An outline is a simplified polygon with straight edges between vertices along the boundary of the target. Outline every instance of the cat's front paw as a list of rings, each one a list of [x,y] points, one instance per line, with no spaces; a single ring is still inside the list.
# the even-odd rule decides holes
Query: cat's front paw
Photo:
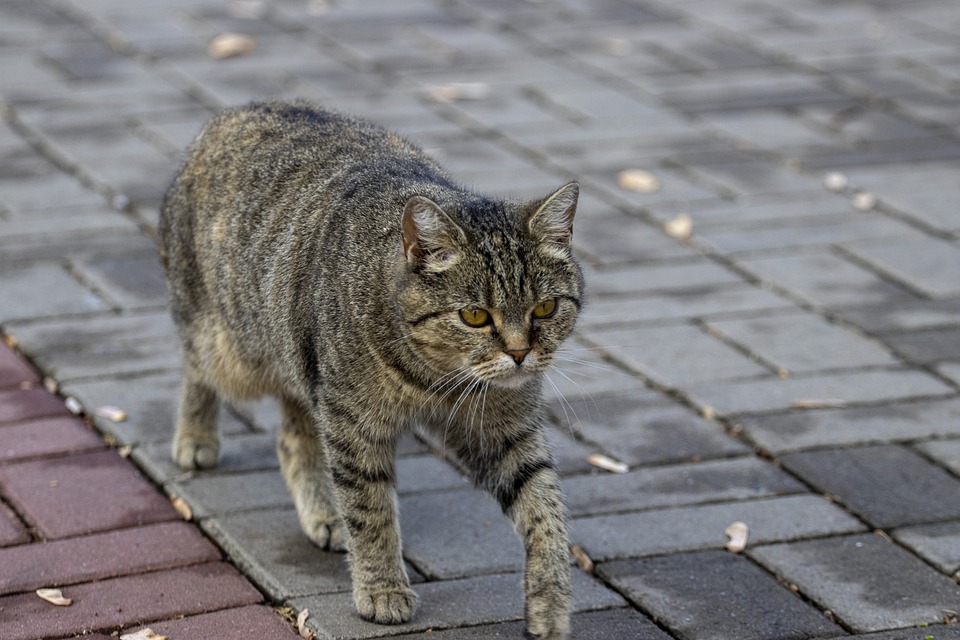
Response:
[[[409,588],[397,588],[372,591],[360,589],[355,592],[354,597],[357,610],[360,616],[367,620],[380,624],[398,624],[408,621],[413,615],[416,609],[417,598],[415,593]]]
[[[563,640],[568,637],[570,624],[569,604],[569,598],[560,592],[556,592],[552,594],[548,592],[540,596],[531,598],[527,606],[527,626],[525,634],[527,638],[539,640]]]
[[[344,552],[348,551],[349,534],[342,520],[338,519],[330,523],[326,518],[315,518],[308,522],[302,522],[302,528],[305,534],[315,545],[321,549],[338,552]]]
[[[187,469],[207,469],[215,467],[218,461],[220,445],[218,439],[202,439],[185,436],[177,436],[173,442],[172,455],[174,462],[182,468]]]

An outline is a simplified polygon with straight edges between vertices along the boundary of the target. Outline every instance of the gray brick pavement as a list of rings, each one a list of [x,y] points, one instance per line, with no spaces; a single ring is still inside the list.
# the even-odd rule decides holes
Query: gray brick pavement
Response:
[[[408,134],[470,184],[503,193],[537,195],[574,176],[584,186],[576,240],[591,285],[583,322],[547,386],[553,439],[571,508],[573,538],[599,563],[592,576],[576,570],[576,638],[809,638],[854,635],[879,640],[957,637],[957,627],[939,624],[959,607],[960,515],[955,506],[960,472],[960,292],[957,282],[960,121],[957,95],[960,7],[948,0],[921,3],[704,0],[411,1],[181,0],[166,2],[15,0],[0,7],[0,329],[87,411],[114,404],[129,413],[124,422],[89,416],[111,442],[132,447],[132,458],[166,491],[186,498],[204,529],[275,603],[308,609],[319,637],[519,637],[521,550],[498,509],[420,441],[404,441],[398,471],[408,565],[424,604],[412,624],[390,629],[361,623],[352,613],[344,557],[315,550],[298,531],[272,450],[278,411],[267,402],[224,411],[222,465],[215,471],[183,474],[168,459],[180,367],[153,240],[160,198],[182,149],[215,108],[269,95],[304,96],[377,120]],[[210,39],[226,30],[249,34],[258,45],[250,55],[218,61],[205,54]],[[722,551],[725,527],[735,519],[750,524],[750,543],[744,556]],[[621,170],[651,171],[660,184],[646,193],[618,185]],[[585,459],[599,451],[630,466],[625,475],[598,472]],[[689,240],[672,239],[660,226],[683,213],[694,222]],[[854,208],[859,191],[877,198],[869,211]],[[833,193],[823,185],[825,171],[843,172]],[[456,96],[456,83],[473,83],[473,95]]]

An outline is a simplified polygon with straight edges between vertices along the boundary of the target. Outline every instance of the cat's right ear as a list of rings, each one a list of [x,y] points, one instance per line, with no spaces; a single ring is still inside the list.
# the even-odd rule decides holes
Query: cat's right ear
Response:
[[[404,255],[410,269],[421,269],[432,272],[440,272],[454,265],[459,257],[459,247],[467,241],[463,231],[434,201],[422,196],[414,196],[408,200],[404,208],[402,222],[402,238]]]

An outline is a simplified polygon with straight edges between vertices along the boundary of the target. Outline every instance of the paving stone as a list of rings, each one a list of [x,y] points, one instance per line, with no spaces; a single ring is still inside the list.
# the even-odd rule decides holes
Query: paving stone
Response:
[[[102,448],[105,446],[103,440],[81,420],[73,417],[61,416],[30,421],[9,423],[0,428],[0,463],[35,457],[73,453]]]
[[[822,189],[804,192],[793,192],[786,194],[760,194],[743,196],[733,201],[719,198],[704,201],[668,203],[647,207],[657,220],[664,222],[684,212],[691,216],[695,235],[705,228],[716,232],[734,228],[750,232],[757,228],[769,228],[808,224],[820,224],[827,225],[836,218],[844,218],[855,212],[848,200]]]
[[[899,445],[871,445],[865,446],[791,453],[779,458],[785,467],[821,491],[835,496],[853,511],[878,528],[885,528],[929,522],[960,517],[960,503],[953,498],[960,493],[960,481],[907,448]],[[876,487],[885,487],[879,492]]]
[[[851,253],[897,281],[926,295],[935,298],[948,298],[960,295],[960,284],[949,275],[960,270],[960,246],[917,233],[909,237],[877,241],[844,244],[844,248]]]
[[[10,464],[0,467],[0,487],[13,504],[19,509],[44,538],[53,539],[180,518],[167,500],[130,465],[112,450]]]
[[[638,322],[708,317],[721,314],[779,310],[796,308],[792,302],[771,292],[749,285],[729,285],[707,289],[690,289],[625,298],[602,297],[589,301],[579,321],[579,326],[584,329],[603,328],[607,326],[634,325]]]
[[[835,141],[833,137],[815,128],[806,125],[802,120],[785,111],[773,110],[749,110],[742,111],[710,113],[703,116],[704,121],[712,128],[758,148],[779,151],[789,151],[798,147],[831,144]]]
[[[220,640],[247,640],[254,638],[265,640],[295,640],[300,637],[291,624],[283,619],[276,611],[266,606],[249,605],[167,621],[150,623],[148,628],[158,635],[173,638],[216,638]]]
[[[884,336],[883,340],[912,361],[925,364],[935,363],[944,360],[960,360],[960,347],[957,342],[960,337],[960,327],[952,328],[928,329],[899,334],[889,334]]]
[[[491,497],[479,490],[466,490],[411,495],[400,498],[400,520],[405,556],[432,579],[446,579],[522,570],[524,561],[523,547],[511,524]]]
[[[705,419],[666,396],[642,389],[632,394],[597,398],[587,404],[584,411],[575,416],[564,416],[564,420],[573,417],[564,425],[587,442],[631,466],[735,455],[748,452],[747,447],[724,433],[720,425]]]
[[[903,171],[902,166],[895,164],[883,166],[850,168],[846,171],[852,185],[857,188],[878,194],[882,201],[934,227],[947,231],[960,231],[960,221],[956,220],[954,204],[960,194],[960,187],[956,182],[956,166],[951,162],[913,163],[914,170]]]
[[[0,550],[0,561],[6,569],[0,580],[0,594],[7,594],[47,587],[56,587],[98,580],[220,560],[219,552],[194,526],[184,522],[167,522],[48,542],[41,544],[24,545]]]
[[[718,415],[728,416],[744,413],[760,413],[791,408],[796,402],[819,401],[847,404],[858,403],[890,402],[915,398],[931,398],[954,395],[952,389],[932,376],[917,370],[904,368],[833,373],[783,379],[772,377],[734,381],[722,381],[691,384],[683,390],[693,400],[702,406],[712,407]]]
[[[731,522],[740,521],[747,523],[750,529],[750,544],[755,545],[778,541],[861,531],[865,527],[840,509],[819,496],[807,495],[788,496],[632,513],[576,518],[571,521],[571,541],[582,546],[595,561],[722,547],[728,542],[724,532]]]
[[[759,277],[776,285],[814,304],[825,307],[842,306],[879,302],[891,302],[908,296],[905,290],[837,256],[827,253],[812,253],[799,255],[743,259],[736,262]]]
[[[695,640],[724,640],[729,638],[765,640],[811,638],[838,635],[843,631],[819,611],[809,605],[745,557],[722,551],[701,551],[644,559],[624,560],[601,564],[598,572],[638,606],[652,615],[671,631],[684,638]]]
[[[23,388],[9,389],[0,391],[0,425],[11,422],[20,422],[39,418],[70,415],[62,400],[39,386]]]
[[[960,575],[960,519],[948,522],[900,528],[894,531],[893,535],[896,540],[936,566],[942,571],[950,575]]]
[[[750,377],[770,373],[770,369],[751,360],[745,355],[709,335],[699,327],[685,324],[679,325],[634,328],[620,330],[590,331],[585,335],[605,350],[610,357],[662,385],[677,387],[698,382]]]
[[[60,388],[63,393],[77,398],[88,411],[104,405],[118,406],[128,414],[127,420],[118,423],[98,416],[91,416],[100,432],[109,434],[122,444],[132,444],[145,442],[170,441],[173,436],[181,385],[180,374],[172,372],[132,377],[122,375],[115,379],[70,381]],[[219,420],[220,433],[225,436],[250,432],[250,427],[238,419],[233,413],[221,409]]]
[[[251,471],[262,471],[272,469],[279,469],[279,462],[275,451],[276,439],[273,434],[258,434],[243,433],[234,435],[221,434],[220,458],[215,468],[208,471],[187,471],[181,468],[171,459],[171,441],[150,442],[133,448],[131,457],[142,471],[158,483],[165,483],[175,480]]]
[[[682,290],[696,290],[701,291],[721,285],[742,284],[744,279],[722,265],[703,259],[699,259],[692,262],[621,266],[608,269],[597,269],[590,266],[585,267],[585,277],[589,283],[588,293],[591,297],[616,295],[625,296]]]
[[[915,628],[903,629],[894,631],[863,634],[852,636],[858,640],[960,640],[960,629],[957,625],[937,624],[930,624]]]
[[[955,607],[960,595],[960,586],[928,566],[911,554],[880,536],[866,534],[775,545],[754,549],[749,555],[774,572],[799,587],[800,591],[819,605],[831,611],[841,621],[857,632],[876,631],[941,622],[944,609]]]
[[[915,448],[931,458],[935,459],[948,469],[952,470],[954,474],[960,476],[960,440],[932,440],[932,441],[916,444]]]
[[[19,387],[23,383],[36,383],[40,381],[40,378],[36,371],[24,360],[11,349],[0,342],[0,389],[5,389],[11,387]]]
[[[283,478],[278,469],[266,471],[257,471],[233,474],[199,474],[183,480],[177,480],[167,485],[167,491],[185,499],[193,510],[195,517],[204,518],[208,516],[275,507],[287,507],[293,504]]]
[[[578,227],[575,241],[577,248],[593,257],[598,263],[612,265],[617,263],[638,262],[678,258],[692,258],[700,256],[696,251],[682,243],[670,240],[662,231],[651,226],[639,219],[621,214],[601,220],[594,220],[590,225]],[[615,184],[615,176],[613,171],[608,182]]]
[[[254,511],[212,518],[203,522],[202,527],[225,551],[232,561],[275,601],[283,601],[291,597],[334,592],[349,592],[352,586],[344,554],[327,552],[317,549],[302,532],[295,511],[290,508]]]
[[[460,489],[471,486],[470,480],[458,472],[448,463],[436,455],[429,454],[401,457],[396,460],[396,472],[397,476],[396,489],[399,495],[456,489]]]
[[[61,266],[40,264],[24,267],[16,270],[4,269],[4,277],[0,284],[0,317],[6,322],[51,316],[105,310],[108,306],[101,298],[71,277]],[[38,296],[37,291],[45,291],[45,295]]]
[[[16,616],[4,616],[0,621],[0,635],[7,640],[33,640],[39,637],[59,637],[98,630],[108,630],[127,625],[140,624],[144,620],[153,620],[205,612],[229,607],[261,602],[261,596],[234,568],[222,563],[208,563],[189,567],[81,584],[63,590],[65,596],[73,599],[73,605],[58,610],[56,616],[48,615],[50,605],[31,593],[0,597],[0,607],[8,611],[18,611]]]
[[[960,402],[954,399],[918,402],[903,402],[872,407],[800,410],[777,414],[739,417],[736,421],[750,440],[774,454],[793,450],[859,444],[882,443],[948,436],[960,436]],[[937,458],[937,451],[949,452],[951,448],[949,441],[934,441],[920,447],[929,455]],[[956,457],[955,469],[960,469],[960,457]]]
[[[167,289],[159,261],[158,255],[134,255],[128,256],[99,256],[72,263],[87,283],[91,283],[122,308],[133,309],[140,307],[163,306],[167,304]]]
[[[26,528],[13,511],[5,504],[0,501],[0,547],[23,544],[31,540],[30,536]]]
[[[723,320],[712,320],[707,323],[709,328],[738,343],[748,350],[779,369],[795,373],[806,373],[833,369],[860,368],[874,366],[894,366],[900,363],[882,345],[869,340],[813,314],[779,314],[766,316]]]
[[[619,608],[578,613],[571,616],[571,636],[580,640],[610,640],[620,638],[629,638],[633,640],[667,640],[671,637],[663,632],[648,618],[632,608]],[[492,638],[522,638],[525,630],[525,624],[519,621],[488,625],[442,630],[437,631],[429,629],[421,633],[405,634],[399,637],[409,640],[416,638],[424,640],[486,640]]]
[[[624,474],[603,474],[566,478],[561,484],[571,515],[578,516],[735,500],[744,500],[775,495],[804,492],[804,486],[766,461],[751,457],[683,464],[634,470]]]
[[[898,300],[895,306],[887,303],[837,309],[838,313],[846,320],[870,332],[877,333],[897,331],[910,331],[952,325],[960,325],[960,300]]]
[[[703,183],[717,185],[719,192],[740,195],[780,194],[792,192],[807,192],[816,185],[809,177],[790,171],[779,166],[758,160],[747,160],[739,162],[702,163],[695,159],[685,168]]]
[[[412,586],[419,599],[417,613],[410,622],[393,626],[378,625],[364,621],[355,613],[352,595],[347,593],[290,600],[290,604],[297,610],[308,609],[311,613],[307,624],[322,640],[382,637],[407,632],[445,629],[519,620],[523,614],[523,597],[522,576],[518,574],[502,574],[489,576],[416,584]],[[623,606],[623,599],[587,574],[574,570],[572,574],[573,586],[573,612],[582,612]]]

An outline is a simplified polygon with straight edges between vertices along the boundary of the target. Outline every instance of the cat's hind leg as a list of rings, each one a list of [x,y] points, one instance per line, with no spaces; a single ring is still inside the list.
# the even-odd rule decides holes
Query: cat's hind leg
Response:
[[[219,407],[219,398],[215,390],[203,382],[200,375],[191,367],[187,365],[182,381],[180,402],[175,434],[172,446],[172,454],[174,462],[184,469],[203,469],[215,467],[218,460],[220,444],[217,432],[217,418]]]
[[[346,551],[349,536],[338,514],[331,488],[331,482],[325,449],[311,416],[293,401],[281,400],[282,421],[277,443],[277,450],[282,472],[293,499],[302,529],[309,539],[320,548],[335,551]]]

